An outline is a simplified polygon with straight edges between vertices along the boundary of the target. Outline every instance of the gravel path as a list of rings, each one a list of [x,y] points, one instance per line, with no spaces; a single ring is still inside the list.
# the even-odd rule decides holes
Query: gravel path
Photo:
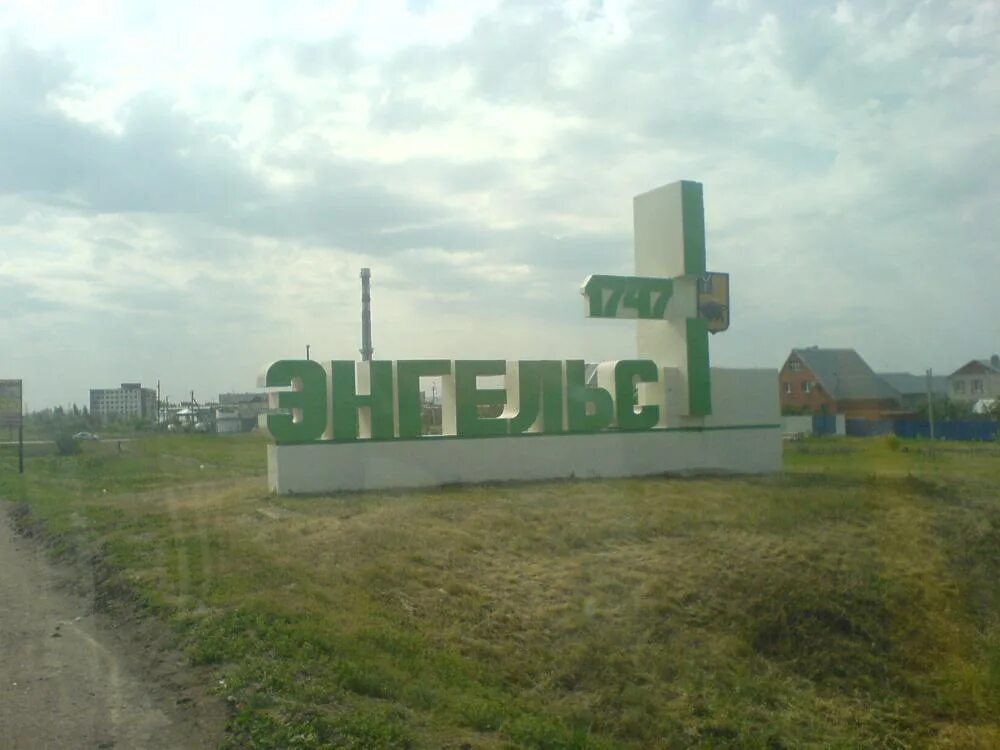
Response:
[[[0,502],[0,748],[11,750],[134,748],[198,750],[219,745],[221,724],[218,707],[205,705],[213,701],[192,699],[187,683],[192,681],[177,656],[166,654],[143,638],[140,628],[120,627],[94,612],[94,595],[77,595],[70,588],[94,590],[71,580],[80,571],[69,571],[49,563],[39,543],[16,535],[8,518],[4,504]]]

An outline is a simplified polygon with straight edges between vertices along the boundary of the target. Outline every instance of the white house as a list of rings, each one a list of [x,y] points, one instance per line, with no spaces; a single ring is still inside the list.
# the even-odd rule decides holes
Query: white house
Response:
[[[994,399],[1000,397],[1000,356],[995,354],[989,359],[976,359],[972,360],[957,370],[949,376],[949,396],[953,401],[973,403],[985,399]]]

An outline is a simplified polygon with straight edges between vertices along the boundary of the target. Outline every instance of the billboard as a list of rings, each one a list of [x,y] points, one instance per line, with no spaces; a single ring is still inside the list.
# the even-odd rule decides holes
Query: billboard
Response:
[[[22,421],[22,380],[0,380],[0,426],[20,426]]]

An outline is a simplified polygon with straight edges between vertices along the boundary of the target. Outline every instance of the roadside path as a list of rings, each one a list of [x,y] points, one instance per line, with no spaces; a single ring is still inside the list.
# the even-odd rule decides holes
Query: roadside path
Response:
[[[3,750],[94,749],[106,748],[164,750],[173,749],[194,750],[218,746],[220,726],[211,726],[219,716],[206,717],[172,677],[184,671],[176,656],[164,659],[156,650],[129,642],[127,635],[94,613],[92,586],[84,587],[92,593],[79,596],[68,589],[69,573],[49,563],[38,542],[16,536],[7,514],[7,504],[0,501],[0,746]]]
[[[106,443],[123,443],[134,442],[135,438],[102,438],[93,442]],[[55,440],[24,440],[23,445],[50,445],[54,444]],[[19,445],[19,441],[0,441],[0,446],[15,447]]]

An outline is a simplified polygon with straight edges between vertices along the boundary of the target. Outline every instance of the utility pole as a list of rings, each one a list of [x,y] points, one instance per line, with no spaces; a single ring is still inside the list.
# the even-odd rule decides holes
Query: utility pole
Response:
[[[309,344],[307,344],[306,347],[306,360],[310,360],[310,348],[311,348]]]
[[[933,452],[933,442],[935,438],[935,428],[933,403],[932,374],[932,369],[926,369],[926,385],[928,409],[929,429],[931,444],[931,449]]]
[[[19,474],[24,474],[24,417],[28,413],[27,404],[19,404],[20,413],[18,415],[18,468]],[[19,401],[23,401],[23,384],[19,384]]]
[[[362,268],[360,274],[362,285],[362,347],[360,351],[362,357],[362,361],[371,361],[374,351],[372,344],[371,306],[370,285],[371,272],[369,268]]]

